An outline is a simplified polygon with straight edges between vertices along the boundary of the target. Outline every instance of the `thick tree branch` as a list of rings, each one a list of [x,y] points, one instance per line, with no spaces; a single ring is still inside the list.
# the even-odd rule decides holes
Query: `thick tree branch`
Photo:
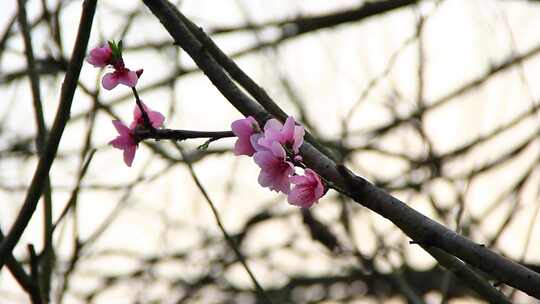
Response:
[[[540,299],[540,274],[539,274],[492,251],[480,244],[475,243],[418,212],[361,177],[355,175],[343,166],[339,166],[308,143],[302,146],[301,152],[307,165],[316,171],[327,180],[332,182],[337,189],[361,204],[393,222],[397,226],[418,243],[428,247],[436,247],[486,272],[498,280],[523,291],[532,296]],[[242,114],[255,116],[262,124],[269,118],[268,113],[254,101],[243,93],[232,81],[224,70],[206,50],[204,46],[190,31],[179,16],[180,12],[168,2],[163,0],[142,0],[159,19],[174,39],[193,59],[218,89]]]

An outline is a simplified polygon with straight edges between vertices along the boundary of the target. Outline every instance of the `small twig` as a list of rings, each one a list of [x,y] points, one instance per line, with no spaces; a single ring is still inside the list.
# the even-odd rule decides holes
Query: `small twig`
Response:
[[[152,125],[148,115],[142,104],[142,102],[137,91],[135,87],[132,87],[132,91],[135,97],[135,100],[138,107],[142,114],[143,122],[146,129],[153,131],[155,131],[155,129]]]
[[[187,139],[202,138],[210,138],[211,142],[223,138],[236,137],[232,131],[194,131],[190,130],[168,129],[152,129],[154,130],[141,129],[135,130],[135,136],[138,142],[139,141],[147,139],[166,140],[182,141]]]
[[[30,30],[28,25],[26,9],[24,0],[18,0],[19,22],[25,47],[25,52],[28,69],[28,75],[30,79],[31,89],[33,100],[33,104],[35,119],[37,126],[36,147],[40,156],[43,152],[45,145],[47,134],[47,128],[45,122],[40,91],[40,80],[35,68],[35,60]],[[45,186],[43,190],[44,208],[43,216],[44,218],[43,228],[44,238],[44,248],[49,248],[44,253],[41,260],[40,283],[43,294],[48,296],[50,288],[51,276],[54,265],[54,249],[50,244],[52,240],[52,190],[49,177],[47,176],[45,182]],[[47,12],[45,6],[43,12]]]
[[[185,163],[187,166],[191,176],[195,183],[207,202],[222,233],[225,239],[228,244],[232,249],[236,255],[239,261],[245,269],[254,285],[257,292],[264,301],[266,303],[272,303],[270,299],[250,269],[243,255],[233,239],[224,227],[217,209],[212,201],[203,185],[202,185],[195,172],[191,163],[187,161]],[[184,159],[186,159],[183,150],[178,146],[181,153]]]
[[[6,264],[8,268],[12,275],[19,284],[27,293],[31,299],[33,304],[38,304],[42,303],[38,281],[34,281],[26,272],[23,267],[15,258],[11,253],[7,259]],[[2,241],[4,237],[3,233],[0,228],[0,241]]]
[[[33,282],[38,282],[40,277],[39,270],[40,260],[36,253],[35,249],[33,245],[34,244],[28,244],[27,247],[30,259],[30,276]],[[37,297],[39,297],[38,303],[43,303],[42,299],[44,299],[44,295],[42,294],[42,290],[37,289],[39,291],[38,295],[33,295],[32,298]]]
[[[76,184],[67,203],[52,227],[53,233],[63,219],[67,214],[71,208],[76,203],[81,185],[82,181],[86,174],[90,164],[96,151],[95,149],[92,149],[84,162],[82,167],[79,173]]]

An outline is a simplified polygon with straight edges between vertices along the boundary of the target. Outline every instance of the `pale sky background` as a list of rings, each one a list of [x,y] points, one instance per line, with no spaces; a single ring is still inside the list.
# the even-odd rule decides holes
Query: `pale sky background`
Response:
[[[512,54],[524,53],[540,43],[538,25],[540,6],[523,1],[448,0],[437,6],[432,2],[423,3],[418,10],[402,9],[383,16],[316,32],[288,41],[273,55],[258,53],[242,57],[236,62],[252,77],[291,115],[296,115],[295,108],[279,83],[278,70],[286,75],[307,105],[308,114],[326,139],[337,139],[341,131],[340,119],[345,117],[371,79],[383,71],[392,56],[415,31],[417,14],[429,15],[423,32],[426,61],[424,98],[428,103],[480,75]],[[155,180],[136,187],[126,201],[128,205],[103,236],[83,254],[90,255],[79,266],[71,284],[73,293],[65,299],[65,303],[79,303],[75,295],[95,286],[94,273],[119,274],[133,269],[135,261],[115,256],[92,258],[92,254],[106,249],[127,250],[139,255],[160,255],[174,252],[200,242],[199,231],[210,231],[220,240],[221,235],[207,206],[184,166],[175,166]],[[517,69],[513,68],[493,77],[484,85],[426,116],[426,128],[437,152],[448,151],[490,131],[531,107],[531,101]],[[194,167],[215,202],[229,232],[241,228],[247,215],[268,206],[278,213],[297,213],[298,209],[286,203],[286,198],[257,186],[258,168],[247,158],[227,154],[209,157]],[[200,72],[180,79],[175,93],[177,112],[166,120],[166,127],[199,130],[228,130],[231,122],[241,117]],[[319,246],[310,241],[298,215],[262,226],[244,249],[247,254],[275,247],[298,235],[298,247],[310,255],[302,258],[277,249],[269,259],[292,272],[325,273],[346,268],[353,260],[330,264],[331,256],[321,253]],[[389,89],[394,87],[402,97],[395,109],[404,115],[415,108],[416,86],[417,44],[412,42],[401,51],[390,74],[362,103],[352,119],[351,130],[367,130],[388,120]],[[92,142],[98,150],[83,184],[123,185],[141,175],[152,175],[170,166],[144,146],[139,147],[132,169],[123,164],[120,153],[105,144],[116,136],[108,115],[100,113]],[[467,191],[465,218],[480,216],[509,180],[514,180],[539,153],[538,145],[532,145],[515,161],[474,180]],[[242,1],[251,19],[257,23],[300,15],[318,14],[356,5],[362,1],[261,1]],[[4,128],[18,136],[35,134],[28,80],[13,86],[0,85],[0,115],[11,109]],[[182,12],[207,29],[243,23],[244,18],[236,1],[186,0],[182,5]],[[515,218],[498,243],[507,256],[518,259],[522,255],[525,232],[537,204],[539,176],[536,172],[523,196]],[[451,175],[465,174],[473,167],[479,167],[515,142],[532,134],[540,124],[538,117],[521,123],[506,136],[486,143],[483,148],[455,161],[448,169]],[[80,236],[84,239],[92,233],[117,205],[123,192],[85,191],[79,198],[78,208]],[[116,36],[123,19],[118,12],[127,12],[143,3],[138,1],[104,1],[99,1],[89,47]],[[125,57],[128,67],[145,69],[138,86],[144,87],[166,76],[173,69],[167,52],[140,51],[127,53]],[[371,226],[386,234],[388,243],[403,241],[404,235],[381,217],[365,211],[359,213],[354,226],[362,251],[369,255],[375,249]],[[56,162],[51,173],[53,184],[59,186],[53,197],[55,216],[60,213],[74,184],[80,161],[78,154]],[[365,177],[394,178],[406,169],[400,161],[384,159],[369,153],[358,153],[351,165]],[[126,46],[166,39],[168,35],[157,20],[146,11],[123,42]],[[0,179],[4,185],[27,185],[34,171],[36,159],[12,159],[0,161]],[[5,232],[10,228],[25,192],[0,192],[0,225]],[[383,140],[384,146],[404,153],[423,153],[418,137],[404,129]],[[80,1],[74,1],[64,8],[62,17],[65,54],[72,48],[80,12]],[[81,149],[86,123],[81,120],[69,124],[61,143],[60,154]],[[48,125],[52,123],[58,100],[61,77],[54,81],[42,80],[42,94]],[[27,299],[4,269],[0,275],[0,303],[20,303]],[[10,50],[1,64],[0,74],[25,66],[21,39],[12,39],[8,45]],[[94,303],[131,303],[134,289],[143,287],[124,284],[101,294]],[[216,43],[227,52],[234,52],[256,42],[251,33],[218,36]],[[15,253],[25,255],[27,242],[41,248],[41,216],[37,212]],[[153,108],[168,114],[172,93],[162,89],[143,93],[141,98]],[[340,216],[332,191],[312,210],[325,222],[335,221]],[[476,242],[481,242],[498,228],[509,207],[502,206],[487,219],[482,231],[472,232]],[[253,260],[252,266],[263,285],[278,285],[286,282],[286,276]],[[405,191],[393,194],[428,216],[435,216],[425,196]],[[66,221],[56,236],[57,254],[68,256],[71,252],[72,221]],[[525,61],[524,74],[534,97],[538,99],[539,57]],[[162,267],[163,274],[189,276],[205,266],[202,252],[198,263]],[[441,180],[428,186],[451,206],[459,189]],[[415,245],[406,248],[411,265],[428,268],[434,261]],[[525,262],[540,263],[540,227],[536,224]],[[35,52],[43,55],[48,52],[48,32],[43,27],[32,33]],[[15,10],[15,1],[1,1],[0,6],[0,33]],[[99,71],[85,63],[81,73],[81,82],[94,89]],[[89,109],[92,103],[86,95],[77,91],[72,110],[73,116]],[[129,101],[115,106],[113,111],[125,121],[130,121],[133,104]],[[242,267],[225,275],[243,287],[251,284]],[[111,92],[101,91],[100,96],[105,103],[130,92],[123,86]],[[30,20],[38,13],[39,1],[28,1]],[[225,139],[211,146],[232,148],[233,140]],[[351,144],[358,145],[368,139],[360,135],[350,138]],[[196,140],[185,143],[188,150],[196,148],[203,140]],[[232,181],[235,185],[230,196],[225,187]],[[169,292],[155,284],[155,294]],[[269,31],[263,34],[264,39],[273,37],[276,33]],[[275,65],[270,56],[279,58]],[[439,303],[435,296],[431,303]]]

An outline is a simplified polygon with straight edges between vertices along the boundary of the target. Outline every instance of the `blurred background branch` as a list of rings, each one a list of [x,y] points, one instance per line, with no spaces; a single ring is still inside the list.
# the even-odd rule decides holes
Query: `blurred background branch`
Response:
[[[209,35],[215,43],[286,112],[300,119],[336,159],[432,219],[534,271],[540,272],[538,209],[539,109],[537,88],[540,39],[534,25],[540,12],[537,1],[254,1],[174,1],[174,5]],[[186,164],[191,164],[219,212],[221,221],[272,303],[387,303],[485,303],[485,296],[468,287],[461,278],[443,268],[392,225],[333,191],[312,209],[304,213],[257,185],[257,169],[249,159],[232,156],[232,140],[213,141],[207,150],[196,150],[205,139],[194,139],[179,143],[183,156],[172,142],[144,140],[133,169],[124,168],[119,153],[106,145],[115,135],[110,120],[130,118],[134,100],[128,89],[107,93],[99,88],[101,75],[83,64],[74,95],[72,112],[50,172],[51,210],[45,210],[46,200],[42,200],[13,252],[0,273],[0,294],[3,303],[50,301],[54,303],[110,303],[116,299],[136,303],[263,303],[232,248],[228,245],[191,178]],[[19,213],[41,153],[44,130],[52,130],[63,79],[69,71],[81,2],[65,0],[25,0],[27,31],[22,24],[16,1],[0,3],[0,89],[4,98],[0,106],[0,227],[7,234]],[[107,40],[124,40],[126,62],[145,70],[137,88],[143,101],[167,114],[166,128],[203,131],[226,130],[239,115],[171,39],[141,2],[99,1],[89,43],[93,48]],[[494,287],[515,303],[535,303],[533,298],[479,272]],[[37,270],[41,288],[33,281],[37,259],[41,261]],[[33,244],[37,254],[32,258],[26,244]],[[55,258],[47,257],[46,249],[54,250]],[[43,108],[41,127],[38,99]]]

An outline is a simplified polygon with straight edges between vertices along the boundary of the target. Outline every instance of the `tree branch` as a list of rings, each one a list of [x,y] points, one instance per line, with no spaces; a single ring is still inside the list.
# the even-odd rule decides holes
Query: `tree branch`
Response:
[[[202,138],[209,138],[214,140],[231,137],[236,137],[232,131],[194,131],[190,130],[168,129],[155,129],[151,130],[143,129],[136,129],[135,132],[135,136],[138,141],[146,139],[167,140],[182,141],[187,139]]]
[[[331,181],[339,191],[354,199],[355,201],[372,210],[391,221],[415,241],[425,246],[438,248],[488,273],[498,280],[523,291],[532,296],[540,299],[540,274],[533,271],[490,250],[484,246],[471,241],[418,212],[361,177],[355,175],[344,166],[339,166],[315,148],[310,143],[305,143],[301,148],[305,163],[327,180]],[[184,49],[218,89],[242,114],[255,116],[262,124],[269,118],[269,114],[259,105],[245,94],[233,83],[224,70],[206,50],[202,43],[191,33],[180,17],[180,12],[168,2],[163,0],[142,0],[159,19],[178,45]]]

